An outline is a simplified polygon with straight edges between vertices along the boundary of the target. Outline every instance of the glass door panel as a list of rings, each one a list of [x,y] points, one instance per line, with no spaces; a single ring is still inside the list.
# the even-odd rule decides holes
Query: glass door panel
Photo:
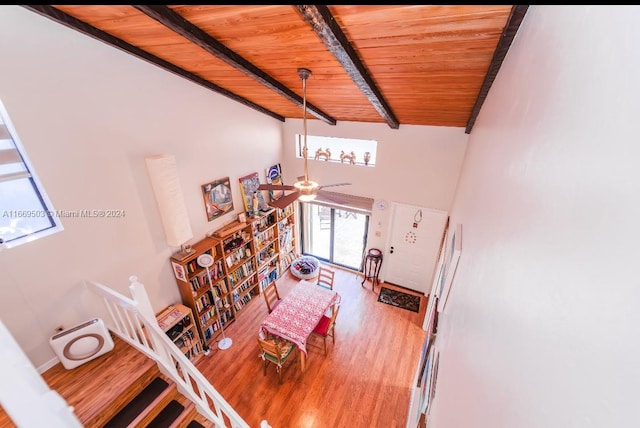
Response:
[[[367,219],[366,215],[353,212],[335,209],[334,212],[334,232],[333,261],[334,263],[359,270],[362,260],[366,233]]]
[[[311,255],[328,262],[357,270],[360,270],[366,239],[366,234],[368,227],[368,215],[307,203],[303,209],[303,240],[302,245],[303,253]]]

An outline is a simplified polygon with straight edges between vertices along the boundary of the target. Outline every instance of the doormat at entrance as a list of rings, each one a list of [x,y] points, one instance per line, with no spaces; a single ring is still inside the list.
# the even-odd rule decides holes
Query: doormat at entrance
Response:
[[[420,306],[420,296],[408,294],[400,291],[389,289],[385,287],[381,287],[378,302],[385,303],[397,307],[415,312],[419,312]]]

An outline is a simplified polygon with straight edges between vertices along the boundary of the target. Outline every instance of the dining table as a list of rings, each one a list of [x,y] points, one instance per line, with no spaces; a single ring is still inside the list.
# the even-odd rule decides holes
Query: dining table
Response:
[[[262,332],[276,336],[295,344],[300,351],[301,371],[305,371],[307,352],[307,342],[312,332],[326,312],[335,305],[340,303],[341,297],[337,291],[326,289],[306,280],[301,280],[281,301],[277,306],[262,322],[260,328]]]

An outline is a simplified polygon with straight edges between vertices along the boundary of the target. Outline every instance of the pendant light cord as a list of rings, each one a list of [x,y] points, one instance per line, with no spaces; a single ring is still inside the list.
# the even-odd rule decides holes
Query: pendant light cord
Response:
[[[302,152],[304,159],[304,163],[305,183],[309,181],[308,178],[308,162],[307,133],[307,126],[306,103],[306,81],[310,72],[310,71],[302,69],[303,70],[299,70],[300,77],[302,78],[303,88],[303,148]]]

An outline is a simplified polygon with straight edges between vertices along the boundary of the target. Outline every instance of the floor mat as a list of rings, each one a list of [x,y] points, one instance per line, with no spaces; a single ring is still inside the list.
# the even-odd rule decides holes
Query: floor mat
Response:
[[[400,291],[390,289],[385,287],[381,287],[378,301],[387,304],[414,312],[419,312],[421,299],[420,296],[408,294]]]

